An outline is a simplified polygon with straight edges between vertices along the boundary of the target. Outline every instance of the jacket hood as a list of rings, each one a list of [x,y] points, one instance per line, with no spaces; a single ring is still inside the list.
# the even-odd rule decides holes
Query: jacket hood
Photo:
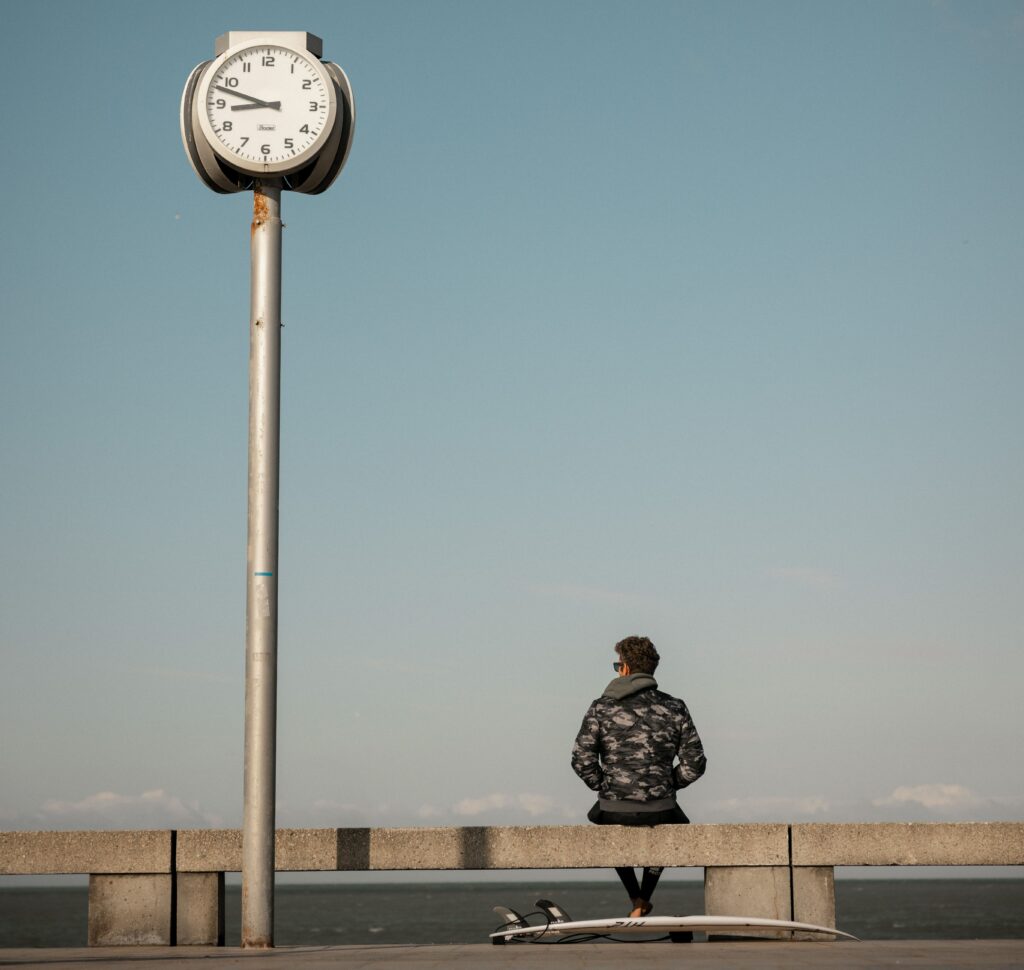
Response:
[[[645,673],[637,673],[622,677],[617,677],[612,680],[605,689],[602,696],[620,700],[638,692],[652,687],[657,688],[657,682],[652,675]]]

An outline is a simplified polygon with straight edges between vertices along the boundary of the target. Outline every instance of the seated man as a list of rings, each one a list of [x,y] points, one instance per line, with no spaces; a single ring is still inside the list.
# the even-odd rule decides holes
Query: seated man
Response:
[[[675,793],[700,778],[707,766],[702,744],[684,701],[661,691],[653,675],[661,657],[647,637],[631,636],[614,645],[619,660],[612,664],[618,676],[609,683],[601,697],[591,703],[574,744],[571,763],[576,774],[600,797],[587,816],[595,824],[648,825],[689,823],[688,818],[677,803]],[[632,902],[631,917],[642,917],[652,912],[651,898],[663,869],[645,867],[640,884],[632,867],[615,868]]]

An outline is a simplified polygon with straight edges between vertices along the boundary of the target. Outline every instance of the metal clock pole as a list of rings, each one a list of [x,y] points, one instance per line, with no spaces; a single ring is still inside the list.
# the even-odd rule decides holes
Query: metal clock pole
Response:
[[[182,142],[193,170],[208,188],[221,194],[254,190],[251,242],[248,499],[242,893],[242,947],[273,947],[276,763],[281,306],[281,190],[317,195],[329,188],[345,164],[354,132],[355,104],[349,79],[337,64],[322,59],[322,39],[301,31],[229,31],[215,40],[215,59],[197,64],[185,84],[179,113]]]
[[[248,499],[244,775],[244,808],[242,874],[242,945],[248,947],[272,947],[275,816],[279,495],[281,300],[281,186],[279,181],[255,182],[251,235],[251,290],[249,391]]]

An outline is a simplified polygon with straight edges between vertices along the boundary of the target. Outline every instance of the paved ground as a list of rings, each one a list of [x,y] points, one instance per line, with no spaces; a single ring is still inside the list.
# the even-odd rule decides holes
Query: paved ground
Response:
[[[548,970],[656,970],[682,967],[686,970],[774,970],[778,968],[851,968],[857,970],[894,967],[963,970],[974,968],[1024,968],[1024,940],[992,940],[988,941],[782,942],[728,942],[681,944],[563,944],[496,946],[491,945],[283,947],[268,951],[245,951],[235,948],[184,947],[180,948],[138,947],[71,949],[0,949],[0,967],[38,967],[47,970],[90,970],[107,966],[119,970],[293,970],[336,968],[343,970],[440,970],[450,968],[461,970],[522,968]]]

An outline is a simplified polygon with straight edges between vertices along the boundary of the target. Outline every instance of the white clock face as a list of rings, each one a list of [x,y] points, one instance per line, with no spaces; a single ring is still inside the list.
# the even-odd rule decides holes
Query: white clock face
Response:
[[[210,144],[230,163],[247,171],[259,173],[277,173],[295,170],[310,160],[329,134],[335,119],[335,92],[327,73],[315,59],[283,46],[258,44],[244,46],[225,53],[223,62],[215,62],[199,93],[203,100],[198,105],[200,125]]]

